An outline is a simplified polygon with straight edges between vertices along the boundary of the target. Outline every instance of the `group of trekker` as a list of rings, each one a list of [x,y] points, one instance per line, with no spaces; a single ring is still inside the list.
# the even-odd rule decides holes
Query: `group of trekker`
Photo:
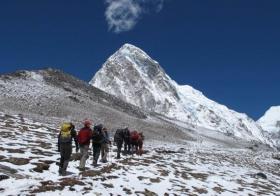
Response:
[[[79,170],[84,172],[85,168],[86,162],[89,157],[90,142],[92,143],[93,155],[93,160],[92,165],[97,166],[98,161],[101,154],[101,162],[106,163],[108,160],[108,155],[111,142],[107,128],[101,124],[92,127],[92,123],[90,120],[86,120],[83,122],[84,126],[77,134],[74,124],[70,123],[63,123],[60,130],[58,137],[58,151],[60,152],[59,173],[61,175],[66,175],[66,171],[71,157],[72,151],[72,141],[75,141],[76,153],[80,152],[80,159]],[[124,144],[124,154],[131,154],[136,153],[142,156],[143,150],[142,151],[144,138],[143,134],[136,131],[131,131],[127,128],[123,129],[119,129],[115,132],[114,139],[114,143],[117,147],[117,159],[119,159],[121,155],[121,151]]]

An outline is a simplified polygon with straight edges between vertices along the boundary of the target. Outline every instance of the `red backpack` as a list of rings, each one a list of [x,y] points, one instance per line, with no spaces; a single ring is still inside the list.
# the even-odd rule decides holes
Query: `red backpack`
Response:
[[[131,134],[131,140],[134,141],[138,141],[139,139],[139,133],[137,131],[133,131]]]
[[[82,128],[79,132],[77,138],[79,144],[82,145],[89,144],[90,142],[90,140],[92,136],[92,130],[89,128]]]

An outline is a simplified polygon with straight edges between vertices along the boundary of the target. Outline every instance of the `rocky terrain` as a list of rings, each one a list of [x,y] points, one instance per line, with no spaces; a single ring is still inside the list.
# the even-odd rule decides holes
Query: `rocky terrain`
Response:
[[[56,144],[58,131],[56,125],[38,123],[19,115],[10,116],[0,112],[0,148],[1,152],[0,161],[0,195],[148,195],[264,195],[277,195],[280,191],[280,175],[279,171],[280,157],[278,153],[253,149],[230,147],[226,145],[221,146],[191,141],[187,142],[183,145],[151,140],[146,141],[144,146],[145,154],[141,156],[124,156],[119,160],[115,160],[115,147],[111,147],[108,163],[94,167],[90,165],[92,158],[90,157],[87,163],[87,170],[81,173],[77,168],[79,154],[73,154],[69,167],[67,176],[58,176],[58,167],[59,155]]]
[[[163,120],[148,117],[149,114],[136,107],[98,89],[70,75],[66,74],[61,71],[52,69],[47,69],[36,71],[20,71],[10,74],[0,75],[0,111],[9,114],[23,114],[40,122],[44,122],[54,124],[58,126],[65,120],[75,122],[79,124],[82,120],[88,118],[92,119],[94,123],[103,123],[110,129],[114,129],[128,126],[132,129],[136,129],[144,131],[148,137],[155,138],[163,138],[171,129],[172,133],[172,137],[165,138],[175,141],[183,139],[192,139],[189,137],[185,137],[182,131],[178,126]]]

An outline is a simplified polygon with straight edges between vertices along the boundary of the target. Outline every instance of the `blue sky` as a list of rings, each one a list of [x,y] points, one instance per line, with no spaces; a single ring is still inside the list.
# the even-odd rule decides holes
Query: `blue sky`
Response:
[[[38,69],[49,67],[61,69],[84,80],[89,81],[94,74],[111,54],[125,43],[131,43],[141,48],[161,64],[168,74],[180,84],[188,84],[203,92],[206,96],[237,111],[246,113],[257,120],[272,105],[280,105],[279,77],[280,69],[280,0],[274,0],[142,0],[85,0],[81,1],[73,0],[1,0],[0,5],[0,73],[12,72],[16,70],[31,69]]]

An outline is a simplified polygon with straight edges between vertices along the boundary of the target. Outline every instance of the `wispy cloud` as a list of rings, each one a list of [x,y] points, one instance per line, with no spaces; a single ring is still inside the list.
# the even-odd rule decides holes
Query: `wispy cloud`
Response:
[[[143,14],[153,12],[151,11],[159,12],[162,10],[163,6],[164,0],[105,0],[106,6],[105,16],[108,24],[109,30],[111,30],[116,33],[118,33],[128,31],[134,28],[137,23],[141,18]]]

